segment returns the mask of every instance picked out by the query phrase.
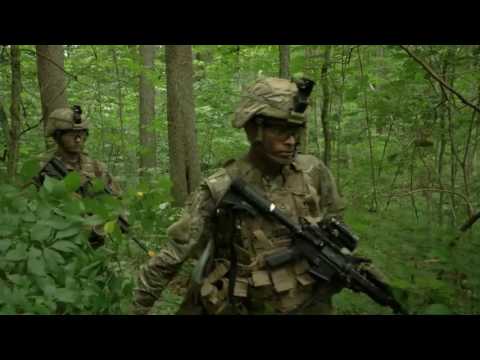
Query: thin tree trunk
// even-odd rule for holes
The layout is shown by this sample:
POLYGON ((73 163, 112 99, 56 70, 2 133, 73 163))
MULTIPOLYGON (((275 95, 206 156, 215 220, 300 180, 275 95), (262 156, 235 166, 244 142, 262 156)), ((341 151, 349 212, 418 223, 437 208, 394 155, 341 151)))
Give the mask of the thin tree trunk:
MULTIPOLYGON (((437 172, 438 176, 438 180, 440 188, 444 190, 443 179, 443 175, 444 157, 446 145, 445 126, 445 105, 442 105, 442 109, 440 115, 440 141, 438 151, 438 166, 437 164, 438 170, 437 172)), ((443 212, 444 196, 443 192, 439 194, 438 215, 439 224, 442 226, 443 224, 443 212)))
POLYGON ((412 155, 410 161, 410 168, 409 166, 410 174, 410 181, 409 183, 411 195, 412 208, 413 207, 417 223, 418 223, 419 218, 418 211, 413 193, 414 189, 414 180, 413 182, 414 176, 414 171, 415 159, 416 147, 414 147, 412 151, 412 155))
POLYGON ((154 66, 155 50, 155 45, 140 45, 139 50, 143 68, 140 77, 140 81, 139 98, 140 102, 139 107, 140 116, 139 127, 140 146, 139 161, 139 176, 144 177, 150 170, 155 168, 156 164, 155 132, 153 127, 153 123, 155 115, 155 87, 151 80, 152 72, 154 66))
POLYGON ((384 143, 382 154, 378 168, 378 177, 376 178, 380 179, 382 172, 383 168, 383 164, 386 153, 387 148, 390 141, 391 135, 392 130, 394 121, 393 116, 391 116, 390 122, 387 134, 387 137, 384 143))
POLYGON ((331 130, 329 124, 330 93, 330 89, 328 81, 328 73, 330 65, 331 45, 326 45, 324 48, 324 57, 321 72, 322 100, 321 119, 323 131, 324 141, 324 153, 323 160, 326 166, 329 167, 331 162, 332 145, 332 141, 331 130))
MULTIPOLYGON (((367 134, 368 134, 369 148, 370 158, 371 174, 371 178, 373 190, 372 199, 371 211, 375 212, 378 208, 377 195, 376 183, 375 164, 373 150, 372 134, 371 133, 370 124, 367 95, 366 90, 366 86, 363 89, 363 94, 364 106, 366 114, 365 118, 367 134)), ((361 55, 360 48, 357 48, 358 56, 360 67, 360 71, 362 79, 364 78, 364 73, 361 55)))
MULTIPOLYGON (((454 131, 451 110, 450 106, 447 102, 447 110, 448 128, 450 139, 451 164, 450 169, 450 182, 451 192, 455 192, 456 184, 457 162, 457 158, 458 156, 456 150, 454 138, 454 131)), ((455 227, 456 221, 456 199, 452 194, 451 198, 452 210, 451 225, 455 227)))
POLYGON ((193 92, 193 79, 192 50, 191 45, 166 45, 165 50, 167 81, 167 109, 170 164, 170 175, 172 182, 172 193, 176 206, 182 206, 190 193, 199 185, 201 177, 195 126, 195 114, 193 92))
MULTIPOLYGON (((342 145, 347 149, 348 144, 342 144, 342 122, 343 115, 344 97, 345 85, 346 71, 346 67, 345 46, 342 46, 341 76, 341 83, 339 99, 339 105, 337 127, 336 135, 337 141, 336 139, 337 167, 336 178, 338 190, 341 191, 341 178, 340 173, 341 163, 340 159, 341 155, 341 147, 342 145)), ((347 166, 348 164, 348 157, 347 159, 347 166)))
POLYGON ((8 178, 12 181, 14 181, 16 176, 19 157, 19 150, 20 146, 19 141, 19 137, 21 126, 21 110, 20 112, 21 104, 21 90, 22 86, 21 79, 21 70, 20 49, 18 45, 11 45, 11 69, 12 73, 11 92, 11 105, 10 110, 11 124, 10 128, 8 152, 7 173, 8 178))
POLYGON ((118 117, 120 125, 120 134, 121 150, 121 154, 123 154, 123 164, 122 168, 125 170, 126 166, 129 162, 128 159, 128 151, 126 147, 125 140, 124 112, 123 87, 122 88, 120 69, 119 70, 117 50, 114 48, 112 48, 112 57, 115 69, 116 80, 117 86, 116 85, 117 91, 118 113, 118 117))
POLYGON ((290 63, 290 52, 289 45, 279 45, 279 64, 280 62, 279 71, 279 77, 281 78, 288 79, 290 76, 290 69, 289 71, 290 63))
MULTIPOLYGON (((37 71, 42 108, 42 121, 45 129, 47 117, 55 109, 68 106, 64 68, 64 45, 36 45, 37 59, 37 71)), ((49 147, 53 144, 47 141, 46 145, 49 147)))
POLYGON ((103 113, 103 105, 102 98, 101 85, 100 81, 96 80, 95 82, 96 102, 98 106, 98 112, 97 110, 100 127, 100 149, 101 153, 105 153, 105 143, 106 145, 105 136, 105 123, 103 113))

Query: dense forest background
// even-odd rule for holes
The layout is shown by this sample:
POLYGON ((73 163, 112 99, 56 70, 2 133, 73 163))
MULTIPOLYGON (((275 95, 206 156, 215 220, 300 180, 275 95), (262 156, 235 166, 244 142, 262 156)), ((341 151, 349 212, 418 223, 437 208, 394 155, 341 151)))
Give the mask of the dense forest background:
MULTIPOLYGON (((316 81, 308 115, 309 123, 301 150, 318 156, 329 166, 348 205, 346 221, 361 238, 360 253, 370 257, 395 288, 411 312, 421 314, 468 314, 480 312, 480 275, 478 215, 480 119, 480 46, 448 45, 423 46, 284 45, 221 45, 215 46, 163 45, 2 45, 0 55, 0 313, 128 313, 135 274, 148 257, 129 237, 133 236, 155 252, 166 239, 166 228, 178 217, 187 198, 201 180, 229 159, 239 156, 249 147, 243 132, 232 128, 230 122, 242 90, 260 76, 288 77, 299 72, 316 81), (22 186, 38 169, 38 155, 53 145, 43 137, 44 119, 53 109, 67 105, 81 104, 91 123, 87 147, 89 155, 104 162, 125 191, 121 200, 103 198, 80 201, 71 195, 80 180, 72 174, 63 181, 48 180, 41 191, 22 186), (111 241, 95 252, 86 245, 86 227, 103 223, 111 241), (133 234, 121 235, 113 219, 126 208, 133 234)), ((334 298, 339 314, 390 314, 389 310, 376 305, 364 295, 343 291, 334 298)), ((178 307, 192 263, 188 262, 166 292, 154 313, 171 314, 178 307)))

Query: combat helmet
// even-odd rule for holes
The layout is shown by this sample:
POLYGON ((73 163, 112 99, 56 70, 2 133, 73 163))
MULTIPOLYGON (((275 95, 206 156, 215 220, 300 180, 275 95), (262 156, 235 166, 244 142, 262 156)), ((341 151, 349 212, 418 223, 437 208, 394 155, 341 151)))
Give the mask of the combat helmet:
POLYGON ((59 108, 51 112, 47 120, 47 123, 45 131, 45 136, 49 137, 54 135, 55 131, 76 130, 88 130, 89 128, 88 120, 85 115, 82 114, 82 110, 80 106, 75 105, 70 108, 59 108))
POLYGON ((290 123, 298 125, 304 125, 306 120, 304 113, 308 105, 308 99, 315 84, 312 80, 300 77, 291 80, 279 78, 267 77, 258 80, 250 87, 247 90, 235 112, 232 124, 234 128, 242 128, 253 118, 260 115, 276 119, 282 119, 290 123))

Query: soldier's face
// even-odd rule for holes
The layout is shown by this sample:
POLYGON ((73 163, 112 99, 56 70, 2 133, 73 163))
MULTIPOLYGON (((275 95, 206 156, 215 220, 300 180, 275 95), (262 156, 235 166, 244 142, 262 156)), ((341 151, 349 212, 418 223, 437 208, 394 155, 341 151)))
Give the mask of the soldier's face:
POLYGON ((290 164, 293 160, 295 155, 295 151, 301 129, 301 127, 293 127, 286 124, 278 124, 274 125, 263 126, 263 150, 268 157, 279 164, 290 164))
POLYGON ((64 132, 61 136, 59 144, 66 152, 71 153, 81 153, 83 150, 87 136, 87 132, 84 130, 73 130, 64 132))

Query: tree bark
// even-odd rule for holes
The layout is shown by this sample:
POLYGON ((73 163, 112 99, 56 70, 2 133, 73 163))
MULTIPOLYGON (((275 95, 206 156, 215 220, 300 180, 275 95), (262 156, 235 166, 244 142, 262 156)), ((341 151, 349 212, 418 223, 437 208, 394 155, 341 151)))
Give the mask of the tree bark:
POLYGON ((19 141, 21 125, 21 90, 22 86, 21 81, 21 70, 20 49, 18 45, 11 45, 11 71, 12 75, 11 88, 11 101, 10 112, 11 122, 9 132, 8 157, 7 168, 7 175, 10 181, 14 181, 16 176, 19 157, 19 150, 20 146, 19 141))
POLYGON ((176 206, 183 206, 187 197, 199 184, 201 179, 200 164, 198 153, 195 126, 195 114, 193 90, 193 80, 192 49, 191 45, 166 45, 165 50, 167 81, 167 109, 170 164, 170 174, 172 182, 172 193, 176 206))
POLYGON ((289 71, 290 63, 290 52, 289 45, 279 45, 279 77, 281 78, 288 79, 290 76, 290 69, 289 71))
POLYGON ((321 72, 322 100, 321 117, 321 121, 323 130, 324 144, 324 153, 323 160, 326 166, 329 167, 331 162, 332 152, 332 140, 331 131, 329 123, 330 94, 330 87, 328 81, 328 73, 330 65, 331 45, 326 45, 324 49, 324 61, 322 65, 321 72))
POLYGON ((139 176, 143 177, 156 166, 156 149, 155 132, 153 125, 155 114, 155 87, 151 80, 152 72, 154 67, 155 51, 155 45, 140 45, 139 50, 142 63, 142 71, 140 75, 140 81, 139 98, 140 102, 139 107, 140 116, 139 127, 139 142, 140 146, 139 157, 139 176))
MULTIPOLYGON (((68 106, 66 87, 66 82, 64 70, 64 45, 36 45, 37 59, 37 71, 42 108, 42 120, 45 130, 47 117, 55 109, 68 106)), ((47 147, 49 147, 49 143, 47 143, 47 147)))
POLYGON ((123 168, 125 171, 125 166, 128 161, 127 153, 128 153, 125 142, 125 137, 124 114, 124 102, 123 89, 121 81, 121 75, 119 66, 118 61, 118 56, 117 51, 114 47, 112 50, 112 58, 114 65, 115 69, 115 73, 117 86, 116 85, 117 91, 118 115, 120 126, 121 153, 123 154, 123 168))

